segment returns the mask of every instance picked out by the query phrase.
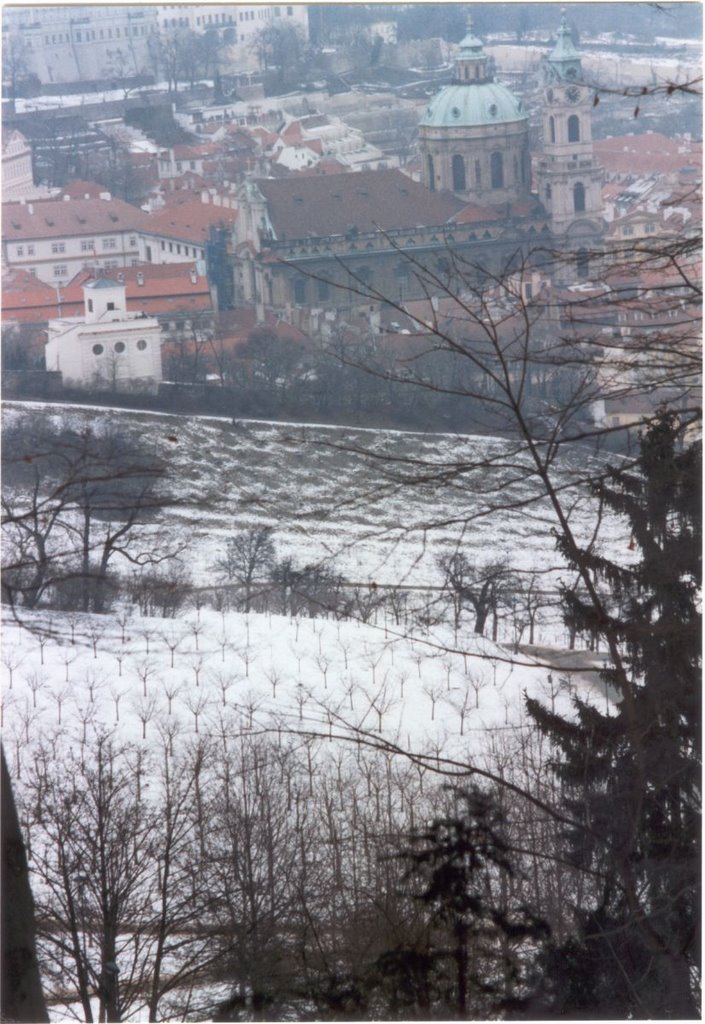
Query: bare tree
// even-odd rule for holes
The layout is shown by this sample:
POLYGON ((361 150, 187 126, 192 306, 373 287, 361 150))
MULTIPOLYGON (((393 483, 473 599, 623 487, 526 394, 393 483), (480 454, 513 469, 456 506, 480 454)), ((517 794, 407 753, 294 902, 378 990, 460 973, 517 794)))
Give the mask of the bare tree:
POLYGON ((275 562, 276 551, 273 539, 273 529, 269 527, 261 527, 248 530, 228 539, 224 555, 215 562, 214 567, 220 578, 235 582, 243 589, 243 611, 251 612, 256 580, 264 581, 275 562))

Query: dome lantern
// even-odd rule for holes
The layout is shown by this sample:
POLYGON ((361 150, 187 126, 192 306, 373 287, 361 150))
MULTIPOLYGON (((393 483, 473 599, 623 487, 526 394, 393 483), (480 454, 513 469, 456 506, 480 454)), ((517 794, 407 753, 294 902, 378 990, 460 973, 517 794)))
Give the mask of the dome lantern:
POLYGON ((477 83, 491 80, 491 76, 488 72, 488 62, 484 50, 482 41, 473 34, 473 23, 472 16, 468 16, 467 23, 467 32, 459 46, 459 51, 455 61, 455 75, 454 79, 456 83, 471 82, 477 83))

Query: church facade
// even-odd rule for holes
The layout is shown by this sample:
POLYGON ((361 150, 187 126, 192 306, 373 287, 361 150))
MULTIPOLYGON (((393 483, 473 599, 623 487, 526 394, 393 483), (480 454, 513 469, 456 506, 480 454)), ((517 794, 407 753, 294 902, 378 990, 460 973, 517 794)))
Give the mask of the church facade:
POLYGON ((518 257, 557 248, 575 253, 563 270, 568 279, 587 275, 587 252, 603 236, 601 170, 594 160, 590 123, 591 97, 583 79, 581 64, 564 18, 554 48, 542 64, 544 145, 536 168, 537 193, 532 191, 528 114, 510 90, 495 80, 481 42, 470 27, 459 48, 453 82, 432 98, 418 128, 423 171, 421 184, 412 181, 396 169, 245 182, 238 193, 239 215, 233 227, 232 252, 235 304, 255 306, 289 318, 293 307, 346 310, 363 306, 369 288, 396 301, 420 297, 429 288, 418 268, 425 268, 440 281, 450 283, 449 268, 455 253, 478 272, 500 273, 518 257))

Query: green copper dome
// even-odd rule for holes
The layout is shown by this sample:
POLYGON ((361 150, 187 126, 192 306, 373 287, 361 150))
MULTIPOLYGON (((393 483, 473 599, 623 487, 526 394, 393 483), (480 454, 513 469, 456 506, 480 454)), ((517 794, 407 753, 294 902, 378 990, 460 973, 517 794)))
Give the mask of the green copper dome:
POLYGON ((529 120, 520 100, 515 97, 508 88, 496 82, 487 81, 479 83, 452 84, 442 89, 431 101, 419 124, 425 127, 452 128, 482 126, 512 123, 529 120))

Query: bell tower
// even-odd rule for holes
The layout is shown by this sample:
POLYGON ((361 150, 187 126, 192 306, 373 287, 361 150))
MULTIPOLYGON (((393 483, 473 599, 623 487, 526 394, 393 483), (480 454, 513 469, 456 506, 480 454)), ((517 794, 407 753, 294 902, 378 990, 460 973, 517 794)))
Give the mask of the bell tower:
POLYGON ((600 235, 603 229, 602 200, 602 168, 594 162, 591 126, 592 92, 584 80, 580 57, 573 45, 564 12, 555 47, 543 62, 543 150, 538 169, 539 198, 549 213, 553 232, 576 241, 600 235))

